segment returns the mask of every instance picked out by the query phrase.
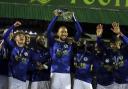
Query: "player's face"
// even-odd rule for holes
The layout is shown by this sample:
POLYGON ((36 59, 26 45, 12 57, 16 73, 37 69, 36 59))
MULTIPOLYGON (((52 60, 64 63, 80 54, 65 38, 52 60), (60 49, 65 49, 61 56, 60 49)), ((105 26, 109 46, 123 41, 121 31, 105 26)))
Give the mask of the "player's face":
POLYGON ((78 49, 83 50, 85 50, 87 46, 85 45, 87 45, 85 40, 80 39, 77 43, 77 45, 78 49))
POLYGON ((110 43, 110 47, 113 49, 120 49, 121 43, 120 41, 115 41, 114 43, 110 43))
POLYGON ((19 46, 24 46, 25 44, 25 35, 23 34, 18 34, 15 38, 16 44, 19 46))
POLYGON ((42 46, 46 45, 45 44, 45 37, 43 36, 38 36, 37 39, 37 43, 42 46))
POLYGON ((115 43, 118 49, 120 49, 121 43, 121 41, 116 41, 115 43))
POLYGON ((68 33, 67 28, 63 27, 61 27, 58 31, 58 35, 61 40, 66 40, 67 36, 68 38, 68 33))
POLYGON ((26 43, 27 45, 30 44, 30 40, 31 40, 29 35, 25 35, 26 37, 26 43))

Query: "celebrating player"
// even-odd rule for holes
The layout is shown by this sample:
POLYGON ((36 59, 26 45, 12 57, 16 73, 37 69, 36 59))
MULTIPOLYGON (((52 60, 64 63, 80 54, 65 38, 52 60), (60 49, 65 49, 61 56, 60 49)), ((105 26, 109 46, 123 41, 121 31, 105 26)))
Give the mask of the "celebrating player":
POLYGON ((74 85, 73 89, 93 89, 92 86, 91 82, 92 82, 93 75, 92 74, 92 67, 93 67, 95 63, 93 62, 96 60, 95 57, 91 52, 87 51, 86 41, 84 40, 80 40, 78 43, 76 56, 74 58, 74 66, 76 67, 76 71, 75 76, 74 85))
POLYGON ((29 61, 28 56, 28 52, 26 48, 25 47, 25 33, 23 32, 17 32, 14 34, 14 38, 15 39, 11 40, 8 38, 10 34, 16 26, 17 27, 21 25, 21 23, 17 21, 13 26, 9 28, 7 32, 5 33, 3 37, 5 41, 9 46, 9 47, 11 50, 11 57, 9 61, 9 77, 10 75, 9 81, 9 85, 8 89, 27 89, 27 82, 26 84, 27 77, 28 63, 29 61))
POLYGON ((49 51, 45 46, 46 43, 45 38, 46 40, 45 36, 37 36, 36 41, 36 45, 35 45, 36 47, 30 51, 30 59, 31 67, 33 67, 31 73, 32 74, 31 77, 32 77, 31 80, 32 81, 31 85, 31 89, 50 89, 50 64, 49 66, 50 62, 50 55, 49 51))
MULTIPOLYGON (((48 27, 47 34, 48 40, 48 44, 50 48, 51 62, 52 60, 51 67, 51 89, 71 89, 70 68, 71 61, 73 57, 73 43, 72 45, 69 41, 68 43, 68 29, 64 26, 60 26, 60 28, 58 30, 57 34, 58 38, 56 39, 53 37, 52 30, 56 21, 61 14, 59 10, 58 12, 55 13, 55 17, 53 19, 50 23, 48 27)), ((76 29, 76 33, 74 39, 77 41, 80 37, 82 30, 80 25, 76 19, 74 15, 73 14, 73 19, 75 23, 76 29)))

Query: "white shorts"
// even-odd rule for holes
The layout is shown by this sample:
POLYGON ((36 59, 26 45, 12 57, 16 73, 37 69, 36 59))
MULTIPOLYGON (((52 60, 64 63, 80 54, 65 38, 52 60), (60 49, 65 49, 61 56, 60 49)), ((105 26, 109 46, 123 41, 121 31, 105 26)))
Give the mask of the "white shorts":
POLYGON ((8 77, 6 76, 0 75, 0 89, 7 89, 8 87, 8 77))
POLYGON ((51 89, 71 89, 71 77, 69 73, 52 73, 51 76, 51 89))
POLYGON ((114 83, 114 85, 113 89, 128 89, 128 84, 122 84, 114 83))
POLYGON ((84 81, 78 80, 80 79, 76 79, 75 78, 74 83, 73 89, 93 89, 92 86, 93 85, 84 81))
POLYGON ((97 89, 114 89, 114 84, 108 85, 109 86, 105 86, 98 84, 97 85, 97 89))
POLYGON ((39 82, 32 82, 31 84, 31 88, 29 89, 50 89, 50 81, 41 81, 39 82))
POLYGON ((114 82, 113 84, 107 86, 99 85, 100 84, 97 85, 97 89, 128 89, 128 84, 119 84, 114 82))
POLYGON ((8 89, 28 89, 28 83, 17 79, 12 77, 9 77, 9 84, 8 89))

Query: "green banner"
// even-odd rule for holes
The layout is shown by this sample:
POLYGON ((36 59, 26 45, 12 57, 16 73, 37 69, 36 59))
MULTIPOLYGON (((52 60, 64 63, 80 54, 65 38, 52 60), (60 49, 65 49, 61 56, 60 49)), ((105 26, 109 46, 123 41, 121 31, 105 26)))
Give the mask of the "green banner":
POLYGON ((74 11, 77 17, 80 22, 98 23, 104 23, 109 24, 113 22, 113 21, 117 21, 124 25, 128 25, 128 21, 127 23, 128 17, 128 0, 0 0, 0 17, 18 18, 31 19, 40 19, 49 21, 52 19, 53 15, 53 10, 59 8, 61 9, 66 8, 70 10, 70 11, 74 11))

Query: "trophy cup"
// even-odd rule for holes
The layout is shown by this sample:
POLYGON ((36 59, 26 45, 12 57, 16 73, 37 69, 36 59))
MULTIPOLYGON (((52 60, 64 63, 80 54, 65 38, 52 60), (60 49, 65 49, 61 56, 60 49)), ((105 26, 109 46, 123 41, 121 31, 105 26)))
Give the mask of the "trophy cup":
POLYGON ((62 14, 63 18, 65 21, 69 21, 72 20, 73 14, 73 12, 69 11, 64 12, 62 14))
POLYGON ((73 12, 69 11, 66 9, 56 9, 55 11, 54 9, 54 14, 57 15, 62 16, 65 21, 69 21, 72 20, 73 14, 73 12))

